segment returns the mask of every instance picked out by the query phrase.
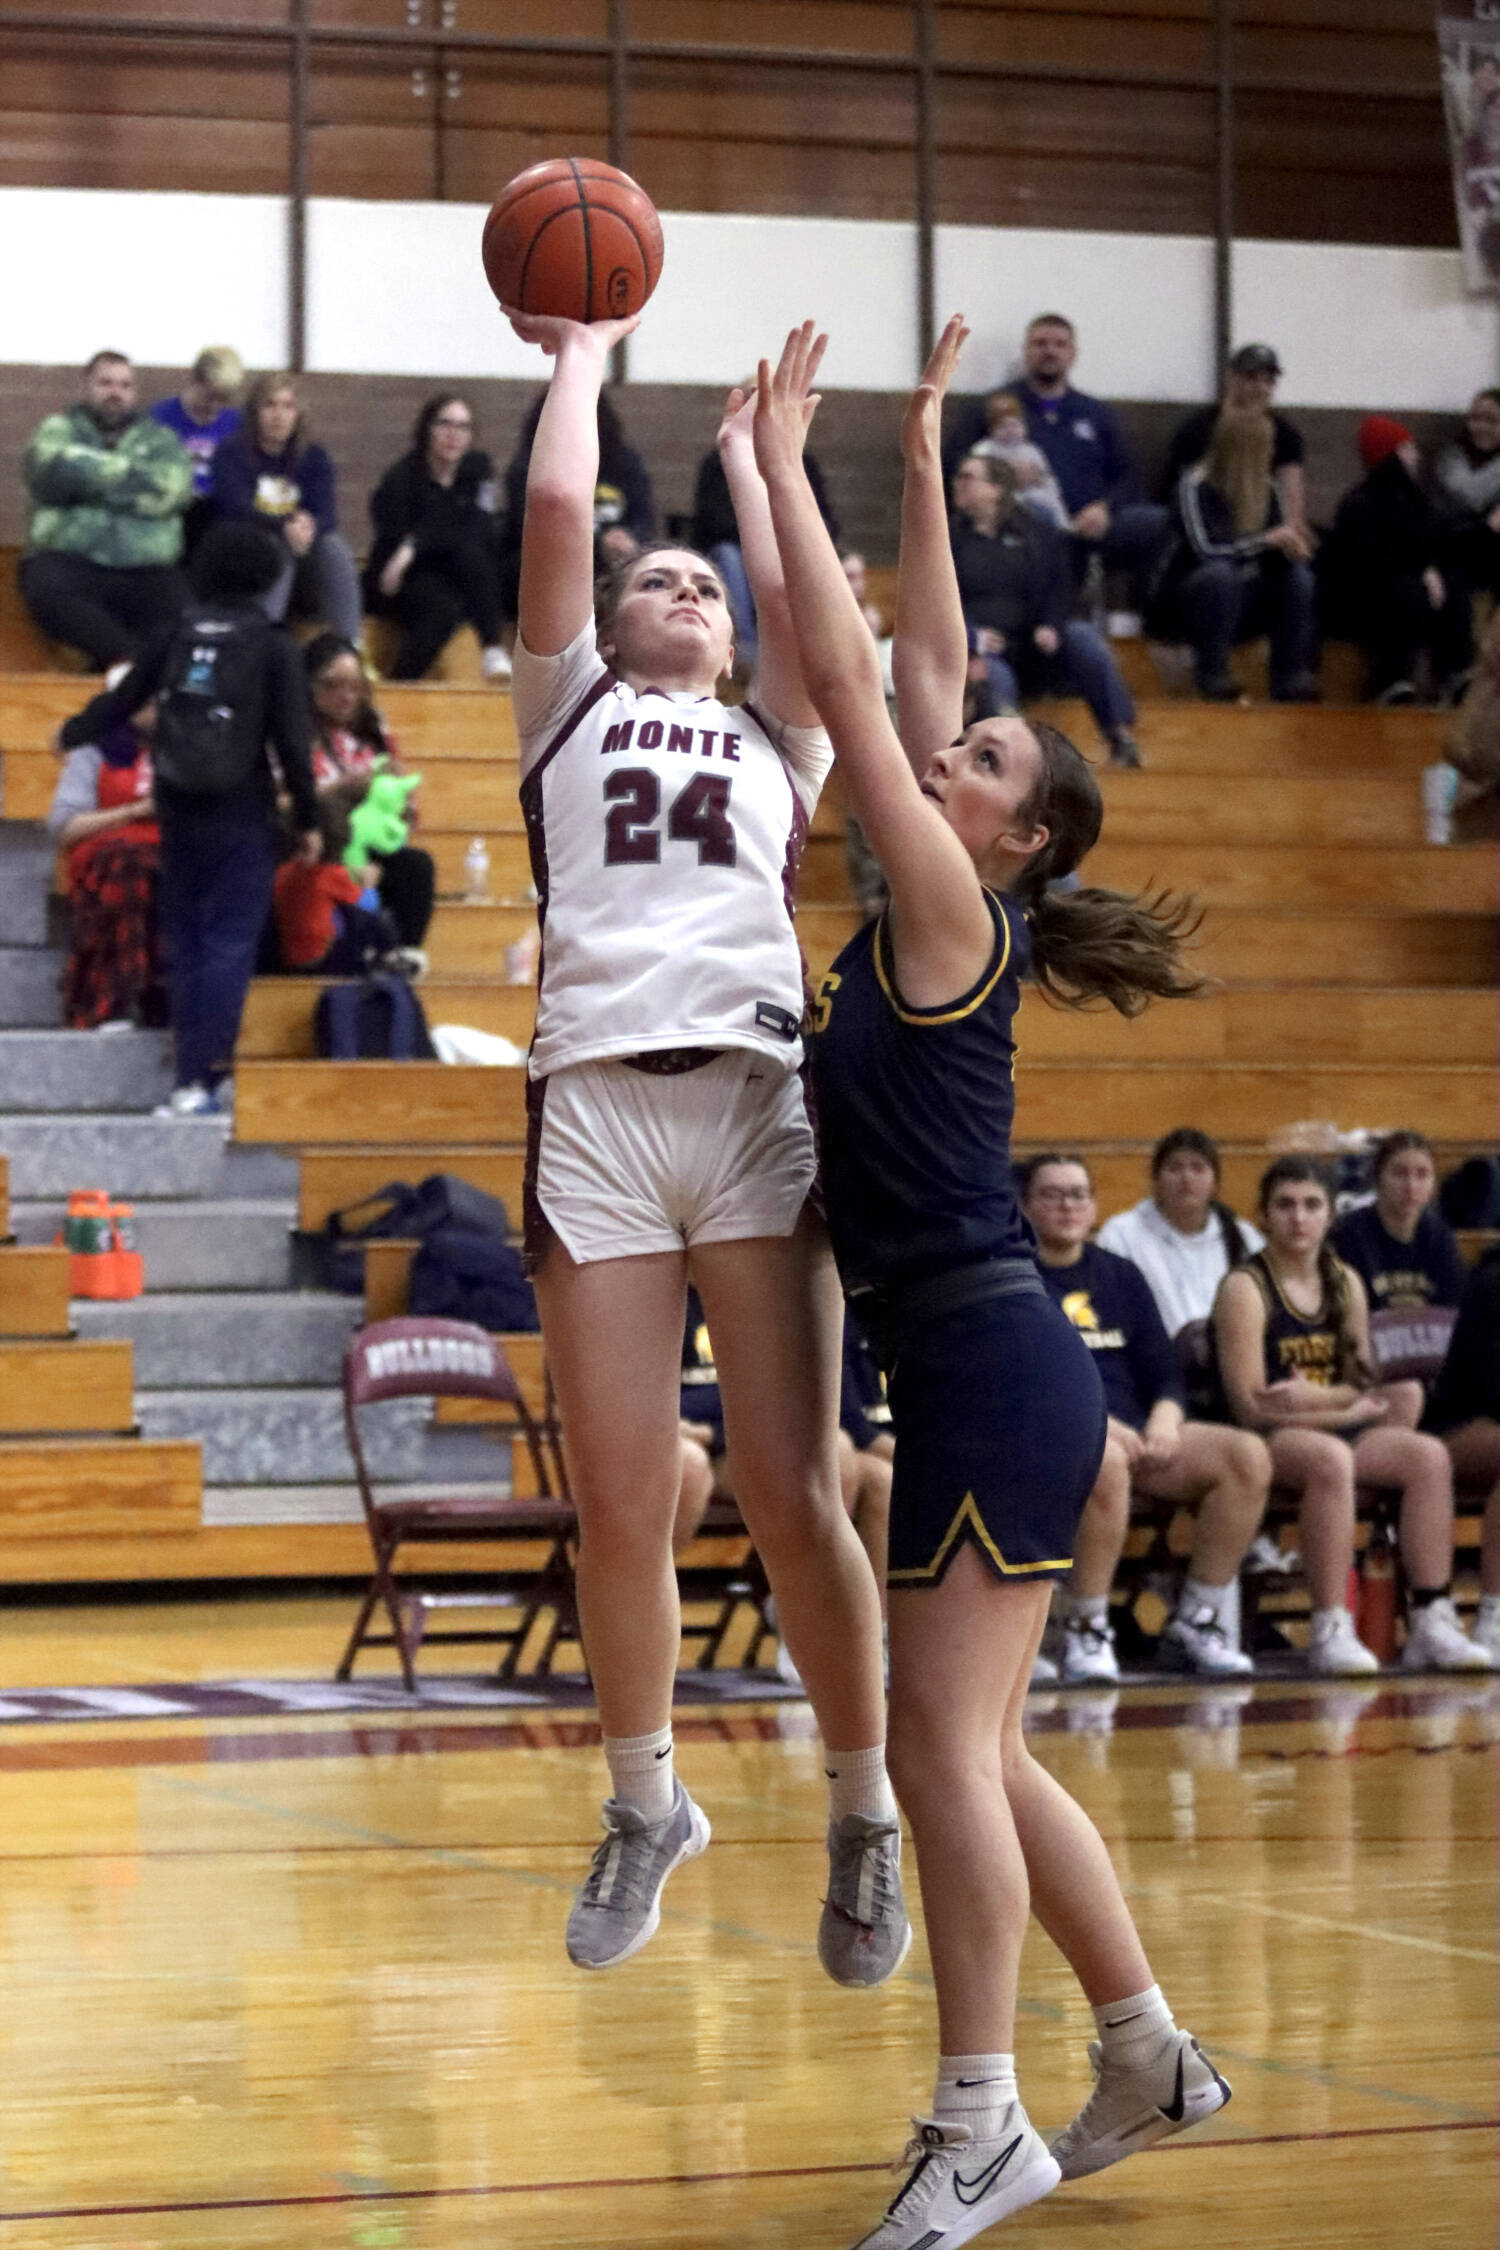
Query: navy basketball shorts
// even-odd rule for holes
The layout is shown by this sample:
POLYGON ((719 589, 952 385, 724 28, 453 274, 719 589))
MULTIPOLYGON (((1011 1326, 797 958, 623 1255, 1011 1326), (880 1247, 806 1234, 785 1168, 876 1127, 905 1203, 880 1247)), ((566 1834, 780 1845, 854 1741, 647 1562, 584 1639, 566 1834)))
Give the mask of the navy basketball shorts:
POLYGON ((1077 1526, 1102 1461, 1107 1419, 1102 1387, 1090 1353, 1059 1307, 1039 1286, 992 1297, 921 1323, 903 1336, 888 1386, 896 1442, 887 1583, 896 1590, 936 1586, 961 1546, 969 1542, 1001 1581, 1062 1578, 1070 1569, 1077 1526))

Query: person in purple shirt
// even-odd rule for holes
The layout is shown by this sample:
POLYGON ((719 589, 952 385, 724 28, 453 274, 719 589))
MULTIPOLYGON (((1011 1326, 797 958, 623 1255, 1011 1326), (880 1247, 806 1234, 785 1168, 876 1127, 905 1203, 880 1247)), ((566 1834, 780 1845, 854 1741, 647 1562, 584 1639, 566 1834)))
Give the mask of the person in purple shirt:
POLYGON ((299 613, 317 615, 342 639, 359 646, 364 624, 358 572, 350 549, 338 531, 334 468, 324 447, 306 438, 296 377, 284 372, 257 377, 248 394, 243 427, 216 450, 212 467, 212 500, 217 516, 259 523, 277 535, 285 550, 284 566, 264 605, 274 620, 281 621, 294 604, 299 613))
POLYGON ((215 513, 211 497, 213 459, 219 445, 239 431, 243 417, 235 402, 244 384, 244 368, 239 354, 229 346, 210 346, 199 353, 179 394, 156 402, 147 410, 151 419, 175 433, 193 462, 194 497, 183 517, 184 557, 190 556, 215 513))

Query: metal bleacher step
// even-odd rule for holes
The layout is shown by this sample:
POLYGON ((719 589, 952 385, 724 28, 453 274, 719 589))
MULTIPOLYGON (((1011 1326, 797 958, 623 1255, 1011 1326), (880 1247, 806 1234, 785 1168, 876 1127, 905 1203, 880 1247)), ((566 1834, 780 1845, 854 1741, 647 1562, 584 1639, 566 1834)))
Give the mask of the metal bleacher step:
POLYGON ((9 1157, 11 1194, 18 1199, 65 1197, 79 1187, 106 1185, 112 1194, 128 1198, 296 1198, 298 1174, 296 1160, 271 1149, 247 1149, 229 1146, 223 1119, 173 1118, 102 1113, 31 1115, 0 1112, 0 1152, 9 1157))
MULTIPOLYGON (((259 1385, 251 1387, 137 1389, 136 1402, 141 1433, 152 1439, 191 1437, 201 1442, 205 1484, 265 1487, 349 1482, 352 1468, 345 1438, 341 1394, 336 1388, 311 1385, 259 1385)), ((429 1400, 393 1399, 366 1410, 365 1436, 374 1474, 382 1479, 427 1484, 452 1480, 493 1482, 508 1473, 509 1453, 482 1430, 435 1427, 429 1400)))
POLYGON ((147 1113, 170 1092, 172 1083, 170 1039, 166 1033, 137 1030, 106 1033, 47 1029, 0 1029, 0 1081, 5 1109, 11 1113, 147 1113))
POLYGON ((242 1289, 213 1293, 155 1290, 129 1302, 75 1302, 74 1319, 79 1336, 129 1341, 133 1348, 137 1390, 289 1385, 333 1385, 339 1382, 343 1349, 364 1318, 359 1298, 312 1291, 269 1290, 253 1292, 242 1289))
POLYGON ((61 1022, 61 982, 63 955, 60 949, 49 947, 0 945, 0 1029, 56 1027, 61 1022))

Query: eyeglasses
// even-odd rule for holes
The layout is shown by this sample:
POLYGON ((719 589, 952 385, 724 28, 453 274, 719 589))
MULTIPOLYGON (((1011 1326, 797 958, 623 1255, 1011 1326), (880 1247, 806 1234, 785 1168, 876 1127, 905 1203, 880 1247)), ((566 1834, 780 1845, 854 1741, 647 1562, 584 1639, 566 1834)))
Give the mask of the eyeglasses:
POLYGON ((438 417, 431 427, 438 429, 465 431, 472 429, 473 425, 472 420, 468 418, 438 417))
POLYGON ((1093 1201, 1093 1192, 1089 1187, 1060 1188, 1044 1187, 1032 1190, 1032 1200, 1039 1203, 1066 1205, 1083 1205, 1093 1201))

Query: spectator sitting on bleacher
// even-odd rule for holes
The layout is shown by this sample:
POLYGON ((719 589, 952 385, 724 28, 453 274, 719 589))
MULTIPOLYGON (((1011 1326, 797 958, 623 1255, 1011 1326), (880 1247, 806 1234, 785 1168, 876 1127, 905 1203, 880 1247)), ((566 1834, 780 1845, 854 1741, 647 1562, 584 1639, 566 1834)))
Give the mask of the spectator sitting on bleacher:
POLYGON ((1238 702, 1241 692, 1229 669, 1236 644, 1270 633, 1270 691, 1274 701, 1316 702, 1319 688, 1310 668, 1314 644, 1315 585, 1306 535, 1284 517, 1280 489, 1272 474, 1274 438, 1272 420, 1263 408, 1226 405, 1216 418, 1206 459, 1181 473, 1173 502, 1173 525, 1147 612, 1147 631, 1161 639, 1186 639, 1193 647, 1197 694, 1211 701, 1238 702))
MULTIPOLYGON (((1031 319, 1025 334, 1023 376, 1015 394, 1023 407, 1027 433, 1049 463, 1063 498, 1075 582, 1083 582, 1095 557, 1103 569, 1120 568, 1130 575, 1136 600, 1167 529, 1167 510, 1139 499, 1127 447, 1115 413, 1102 399, 1074 390, 1068 381, 1078 350, 1075 325, 1061 313, 1045 312, 1031 319)), ((995 394, 955 417, 954 435, 944 453, 950 465, 984 436, 995 394)))
POLYGON ((1327 1238, 1333 1212, 1327 1182, 1313 1158, 1290 1154, 1274 1161, 1261 1180, 1260 1213, 1267 1237, 1265 1248, 1222 1282, 1214 1316, 1218 1365, 1229 1410, 1236 1422, 1265 1436, 1277 1482, 1300 1496, 1299 1542, 1312 1608, 1309 1668, 1319 1674, 1367 1674, 1380 1669, 1377 1657, 1359 1639, 1344 1597, 1354 1554, 1356 1480, 1399 1493, 1400 1548, 1407 1581, 1409 1622, 1402 1662, 1405 1669, 1487 1670, 1490 1658, 1462 1630, 1451 1597, 1453 1558, 1453 1484, 1450 1460, 1439 1440, 1416 1429, 1423 1403, 1420 1383, 1378 1384, 1373 1380, 1366 1298, 1361 1280, 1334 1252, 1327 1238))
POLYGON ((1259 343, 1240 346, 1230 358, 1219 403, 1193 411, 1177 428, 1170 441, 1163 474, 1163 497, 1172 504, 1184 473, 1207 458, 1220 412, 1226 408, 1240 412, 1256 410, 1269 414, 1273 430, 1271 467, 1280 505, 1280 520, 1297 533, 1309 553, 1313 544, 1306 515, 1303 438, 1297 425, 1271 405, 1282 370, 1274 348, 1259 343))
POLYGON ((316 862, 322 850, 310 757, 307 695, 298 653, 287 632, 266 619, 263 602, 280 568, 280 542, 253 522, 212 525, 200 544, 192 566, 193 597, 180 624, 157 638, 120 680, 59 730, 63 749, 100 740, 157 699, 153 795, 161 833, 160 911, 176 1047, 176 1085, 164 1113, 186 1117, 227 1113, 233 1092, 227 1085, 247 989, 270 912, 276 855, 277 770, 292 800, 303 858, 316 862))
MULTIPOLYGON (((403 770, 396 744, 371 701, 368 679, 356 647, 332 633, 317 636, 302 652, 310 699, 314 782, 320 794, 353 778, 366 778, 380 766, 397 773, 403 770)), ((432 855, 409 840, 391 853, 376 855, 374 862, 381 907, 391 916, 401 948, 422 948, 436 903, 436 874, 432 855)))
POLYGON ((1186 1421, 1181 1367, 1143 1276, 1133 1264, 1087 1240, 1097 1217, 1091 1178, 1081 1158, 1048 1152, 1025 1165, 1023 1209, 1036 1235, 1042 1282, 1091 1351, 1103 1385, 1109 1418, 1104 1457, 1074 1540, 1072 1569, 1061 1596, 1063 1626, 1061 1668, 1063 1680, 1113 1682, 1120 1676, 1109 1615, 1109 1593, 1128 1533, 1132 1485, 1144 1497, 1198 1507, 1189 1570, 1174 1613, 1162 1632, 1158 1654, 1163 1667, 1214 1677, 1242 1676, 1254 1667, 1238 1646, 1237 1573, 1264 1516, 1271 1478, 1270 1458, 1259 1438, 1219 1425, 1186 1421))
POLYGON ((1125 1212, 1115 1214, 1100 1228, 1097 1239, 1102 1248, 1129 1259, 1144 1274, 1169 1337, 1176 1337, 1190 1322, 1209 1319, 1223 1275, 1263 1245, 1259 1230, 1239 1217, 1218 1196, 1221 1173, 1219 1148, 1210 1136, 1192 1127, 1181 1127, 1167 1134, 1155 1145, 1150 1159, 1152 1194, 1125 1212))
POLYGON ((1469 406, 1463 432, 1437 453, 1432 474, 1450 510, 1449 545, 1460 574, 1472 588, 1500 595, 1500 389, 1486 388, 1476 393, 1469 406))
POLYGON ((260 523, 278 538, 283 562, 265 603, 267 614, 279 622, 290 613, 319 617, 342 638, 358 645, 363 624, 360 588, 354 558, 338 530, 334 465, 324 448, 306 437, 296 378, 286 373, 263 375, 250 386, 242 428, 217 448, 213 462, 212 498, 219 517, 260 523))
POLYGON ((1317 567, 1323 633, 1355 639, 1365 654, 1368 670, 1367 692, 1376 703, 1395 705, 1416 701, 1419 660, 1428 657, 1432 697, 1447 702, 1473 663, 1473 640, 1470 591, 1445 550, 1452 546, 1441 515, 1420 482, 1420 457, 1412 434, 1394 417, 1372 414, 1359 425, 1359 451, 1367 473, 1341 500, 1331 532, 1320 548, 1317 567))
POLYGON ((67 1028, 84 1030, 141 1023, 159 1026, 165 1019, 157 893, 160 865, 160 833, 154 816, 150 747, 155 712, 149 703, 132 720, 105 731, 97 742, 81 744, 66 754, 46 820, 49 835, 64 855, 69 908, 69 945, 62 976, 62 1019, 67 1028))
POLYGON ((1450 1348, 1431 1394, 1425 1427, 1442 1437, 1461 1483, 1488 1487, 1483 1513, 1480 1599, 1472 1636, 1500 1669, 1500 1249, 1490 1249, 1465 1282, 1450 1348))
POLYGON ((482 676, 499 681, 510 677, 510 658, 500 639, 502 610, 495 471, 489 455, 474 444, 474 412, 462 395, 441 392, 428 399, 417 417, 409 450, 386 471, 369 500, 375 538, 365 567, 364 592, 370 612, 395 619, 403 634, 389 676, 400 681, 423 679, 454 632, 467 623, 480 638, 482 676))
POLYGON ((99 671, 131 657, 180 614, 188 589, 180 568, 183 516, 193 496, 192 463, 177 437, 140 410, 133 364, 120 352, 97 353, 84 371, 83 397, 75 406, 44 418, 28 444, 23 467, 30 506, 27 549, 17 571, 25 607, 45 635, 82 651, 99 671))
MULTIPOLYGON (((650 472, 642 455, 628 442, 617 409, 608 393, 601 393, 597 413, 600 458, 594 498, 594 531, 597 559, 605 563, 631 553, 657 536, 657 510, 650 472), (629 546, 618 535, 629 534, 629 546)), ((505 473, 506 509, 501 541, 501 575, 504 615, 513 621, 517 615, 522 535, 525 513, 527 478, 536 432, 547 393, 543 390, 530 406, 505 473)))
POLYGON ((1106 743, 1110 764, 1135 768, 1141 761, 1132 731, 1136 709, 1106 641, 1092 627, 1070 616, 1072 594, 1063 535, 1017 502, 1013 478, 1003 460, 970 453, 960 463, 953 481, 952 547, 971 654, 969 679, 987 698, 987 714, 1016 706, 1023 695, 1073 691, 1084 698, 1106 743))
POLYGON ((323 842, 322 858, 312 864, 294 852, 276 869, 273 887, 273 909, 279 964, 288 973, 342 978, 359 976, 397 952, 397 935, 390 917, 382 911, 374 867, 367 864, 352 870, 343 857, 350 843, 350 815, 367 786, 361 779, 339 783, 318 792, 318 823, 323 842))
POLYGON ((1044 452, 1029 438, 1021 401, 1013 391, 990 392, 985 402, 986 431, 970 450, 974 454, 1003 460, 1011 471, 1019 501, 1063 532, 1071 530, 1071 518, 1058 481, 1044 452))
MULTIPOLYGON (((688 544, 712 562, 723 580, 733 621, 737 672, 746 678, 754 672, 758 642, 755 610, 740 547, 737 522, 722 461, 716 444, 701 458, 696 475, 688 544)), ((832 539, 837 543, 840 529, 819 464, 810 451, 804 454, 804 465, 817 505, 832 539)), ((753 375, 745 387, 754 392, 753 375)))
POLYGON ((1360 1276, 1371 1311, 1439 1306, 1458 1307, 1465 1280, 1463 1262, 1451 1231, 1435 1205, 1437 1174, 1430 1142, 1419 1131, 1403 1130, 1385 1135, 1375 1146, 1375 1200, 1341 1215, 1332 1231, 1331 1241, 1337 1254, 1360 1276))
POLYGON ((238 353, 228 346, 210 346, 199 353, 179 394, 156 402, 148 409, 151 419, 175 433, 186 450, 193 466, 193 499, 183 518, 184 555, 189 557, 214 515, 211 496, 213 459, 219 445, 239 431, 243 419, 236 402, 244 382, 244 367, 238 353))

